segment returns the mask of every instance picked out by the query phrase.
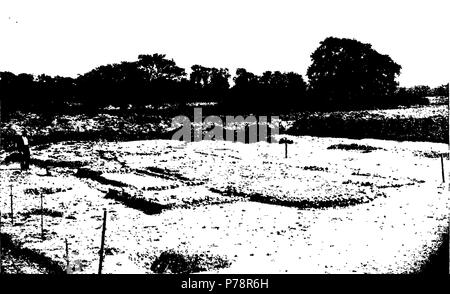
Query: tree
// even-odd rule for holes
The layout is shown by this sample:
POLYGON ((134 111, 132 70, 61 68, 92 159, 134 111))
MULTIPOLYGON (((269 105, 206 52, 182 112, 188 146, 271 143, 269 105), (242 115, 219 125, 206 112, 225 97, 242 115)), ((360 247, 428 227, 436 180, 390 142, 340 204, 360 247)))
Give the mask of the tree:
POLYGON ((210 68, 199 65, 193 65, 191 68, 192 71, 190 75, 190 80, 197 89, 203 88, 209 84, 210 74, 211 70, 210 68))
POLYGON ((228 104, 231 106, 239 105, 239 108, 251 111, 269 113, 287 111, 298 109, 301 104, 306 92, 306 84, 301 75, 293 72, 283 73, 279 71, 272 72, 268 71, 264 72, 260 77, 242 68, 238 68, 234 80, 235 84, 232 90, 231 96, 228 100, 228 104))
POLYGON ((411 94, 411 95, 416 96, 422 98, 423 98, 430 95, 430 90, 431 90, 429 86, 422 85, 418 85, 411 88, 409 90, 411 94))
POLYGON ((310 87, 310 91, 315 103, 322 104, 327 101, 328 105, 341 106, 350 106, 370 104, 380 102, 393 95, 399 85, 396 81, 396 77, 400 74, 401 66, 396 63, 387 55, 383 55, 374 50, 370 44, 365 44, 353 39, 344 39, 329 37, 320 43, 320 45, 311 55, 312 63, 307 71, 310 87))
POLYGON ((0 114, 2 119, 7 119, 10 113, 17 109, 17 105, 15 102, 14 95, 15 91, 14 90, 16 75, 10 72, 0 72, 0 98, 1 102, 0 109, 1 113, 0 114))
POLYGON ((220 101, 229 89, 229 80, 230 76, 229 72, 227 68, 210 68, 199 65, 193 65, 191 68, 190 81, 194 95, 194 100, 216 101, 220 101))
POLYGON ((430 96, 448 97, 449 97, 449 83, 442 85, 438 87, 434 88, 431 90, 430 91, 430 96))
POLYGON ((271 108, 272 110, 283 111, 298 109, 302 104, 306 91, 306 84, 301 75, 293 72, 283 73, 279 71, 271 72, 272 71, 267 71, 259 78, 261 91, 260 95, 261 99, 266 106, 266 108, 271 108))
POLYGON ((166 58, 164 54, 153 54, 151 55, 139 55, 137 61, 117 63, 101 66, 77 78, 77 85, 81 102, 91 108, 95 108, 100 106, 115 105, 122 107, 132 104, 140 107, 144 105, 179 101, 187 89, 184 69, 177 66, 175 62, 166 58))
POLYGON ((250 110, 254 111, 259 109, 261 105, 258 100, 260 91, 259 77, 243 68, 237 68, 235 76, 233 79, 234 85, 230 94, 225 101, 224 100, 227 109, 233 111, 239 109, 246 110, 250 110))
POLYGON ((184 69, 180 67, 178 67, 173 59, 167 59, 165 54, 155 54, 151 55, 139 55, 137 63, 139 69, 143 71, 145 82, 145 88, 143 92, 148 95, 143 97, 143 101, 149 104, 168 102, 175 102, 181 100, 181 96, 185 89, 186 81, 186 73, 184 69), (152 100, 148 100, 150 97, 148 96, 151 92, 151 99, 152 100))
POLYGON ((161 79, 175 81, 181 81, 186 74, 184 69, 177 66, 173 59, 166 59, 165 54, 155 54, 151 55, 138 55, 138 64, 141 69, 146 73, 146 77, 148 81, 161 80, 161 79))
POLYGON ((248 90, 257 88, 259 84, 258 77, 258 76, 250 72, 243 68, 238 68, 236 71, 236 75, 233 79, 235 84, 233 87, 237 89, 248 90))
POLYGON ((229 78, 231 77, 227 68, 211 68, 210 77, 210 88, 212 89, 216 92, 222 92, 228 90, 230 86, 229 82, 229 78))

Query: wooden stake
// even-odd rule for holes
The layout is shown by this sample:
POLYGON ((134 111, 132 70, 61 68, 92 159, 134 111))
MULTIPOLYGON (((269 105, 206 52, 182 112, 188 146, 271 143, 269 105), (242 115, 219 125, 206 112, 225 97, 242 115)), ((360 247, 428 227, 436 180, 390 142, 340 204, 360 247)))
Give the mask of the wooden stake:
POLYGON ((12 185, 10 186, 11 188, 10 198, 10 202, 11 218, 11 222, 13 226, 14 224, 14 215, 13 204, 13 200, 12 185))
POLYGON ((288 158, 288 144, 289 143, 285 142, 285 158, 288 158))
POLYGON ((65 247, 66 253, 66 273, 69 274, 71 273, 70 264, 69 255, 68 242, 66 238, 65 240, 65 245, 66 249, 65 247))
POLYGON ((44 224, 43 213, 44 215, 43 206, 43 196, 41 193, 40 199, 41 199, 40 203, 41 207, 41 239, 44 240, 44 224))
POLYGON ((104 213, 102 230, 101 243, 101 245, 99 255, 99 267, 98 272, 99 276, 102 272, 103 260, 104 243, 105 239, 106 223, 107 212, 105 208, 104 213))
POLYGON ((444 167, 444 163, 443 154, 440 155, 441 159, 441 164, 442 176, 442 180, 444 184, 445 182, 445 178, 444 167))

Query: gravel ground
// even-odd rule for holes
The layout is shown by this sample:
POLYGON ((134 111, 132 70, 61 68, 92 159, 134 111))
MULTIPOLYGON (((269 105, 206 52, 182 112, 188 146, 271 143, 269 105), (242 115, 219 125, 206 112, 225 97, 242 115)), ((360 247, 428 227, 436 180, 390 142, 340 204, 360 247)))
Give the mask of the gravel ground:
MULTIPOLYGON (((7 215, 3 214, 3 231, 22 242, 23 246, 48 257, 65 267, 65 238, 69 244, 69 256, 76 273, 93 273, 97 272, 103 209, 108 211, 104 273, 153 273, 152 265, 162 253, 172 250, 191 256, 200 255, 222 260, 226 267, 206 268, 206 272, 262 273, 415 273, 439 246, 438 237, 448 226, 448 187, 441 183, 440 159, 429 155, 447 152, 446 144, 371 140, 353 140, 333 138, 291 137, 294 142, 289 148, 289 159, 284 159, 284 145, 263 143, 252 144, 206 141, 191 143, 158 140, 115 143, 60 143, 32 152, 40 166, 33 165, 29 173, 19 173, 17 163, 0 167, 2 187, 12 186, 14 197, 15 225, 11 226, 7 215), (41 191, 44 196, 45 208, 56 213, 44 215, 45 240, 41 239, 40 215, 31 212, 39 207, 41 191), (371 151, 327 149, 338 144, 355 144, 372 146, 371 151), (157 212, 147 209, 161 204, 164 208, 157 212), (114 190, 116 198, 104 197, 114 190), (86 171, 81 178, 79 170, 82 166, 86 171), (47 164, 50 168, 50 176, 43 167, 47 164)), ((1 211, 9 211, 10 189, 1 189, 1 211)))

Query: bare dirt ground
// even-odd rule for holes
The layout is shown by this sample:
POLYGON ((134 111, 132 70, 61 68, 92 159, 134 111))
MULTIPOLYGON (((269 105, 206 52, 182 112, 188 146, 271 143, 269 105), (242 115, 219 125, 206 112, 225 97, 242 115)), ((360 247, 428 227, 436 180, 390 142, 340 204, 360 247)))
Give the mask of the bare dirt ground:
POLYGON ((290 137, 295 143, 288 146, 288 159, 284 159, 284 145, 264 143, 249 144, 215 141, 189 143, 167 140, 123 142, 58 143, 50 146, 37 147, 32 150, 33 164, 29 173, 20 173, 18 164, 1 165, 0 207, 2 211, 2 230, 26 248, 45 256, 65 269, 65 238, 69 244, 69 258, 75 273, 96 273, 98 265, 103 209, 107 209, 106 247, 103 273, 201 272, 216 273, 403 273, 417 272, 439 245, 439 236, 448 228, 449 208, 448 185, 442 183, 440 154, 448 152, 446 144, 307 137, 290 137), (44 196, 44 240, 41 239, 40 195, 44 196), (9 215, 11 189, 14 203, 14 226, 9 215))

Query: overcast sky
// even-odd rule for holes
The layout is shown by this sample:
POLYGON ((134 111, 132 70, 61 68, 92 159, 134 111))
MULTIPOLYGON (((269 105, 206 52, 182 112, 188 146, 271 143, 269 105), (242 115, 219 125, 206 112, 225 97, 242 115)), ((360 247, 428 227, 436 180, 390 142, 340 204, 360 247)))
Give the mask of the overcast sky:
POLYGON ((258 0, 181 0, 147 1, 127 0, 123 1, 63 0, 0 0, 0 71, 24 72, 36 74, 42 73, 75 77, 99 65, 137 59, 138 54, 164 53, 186 69, 195 64, 219 67, 228 67, 234 74, 236 67, 243 67, 257 74, 267 70, 294 71, 304 75, 311 62, 310 55, 323 39, 329 36, 353 38, 372 45, 378 52, 389 55, 403 67, 399 80, 402 86, 421 84, 436 86, 449 81, 449 0, 416 1, 412 0, 379 0, 373 1, 351 0, 340 1, 334 0, 295 1, 279 0, 270 1, 258 0))

